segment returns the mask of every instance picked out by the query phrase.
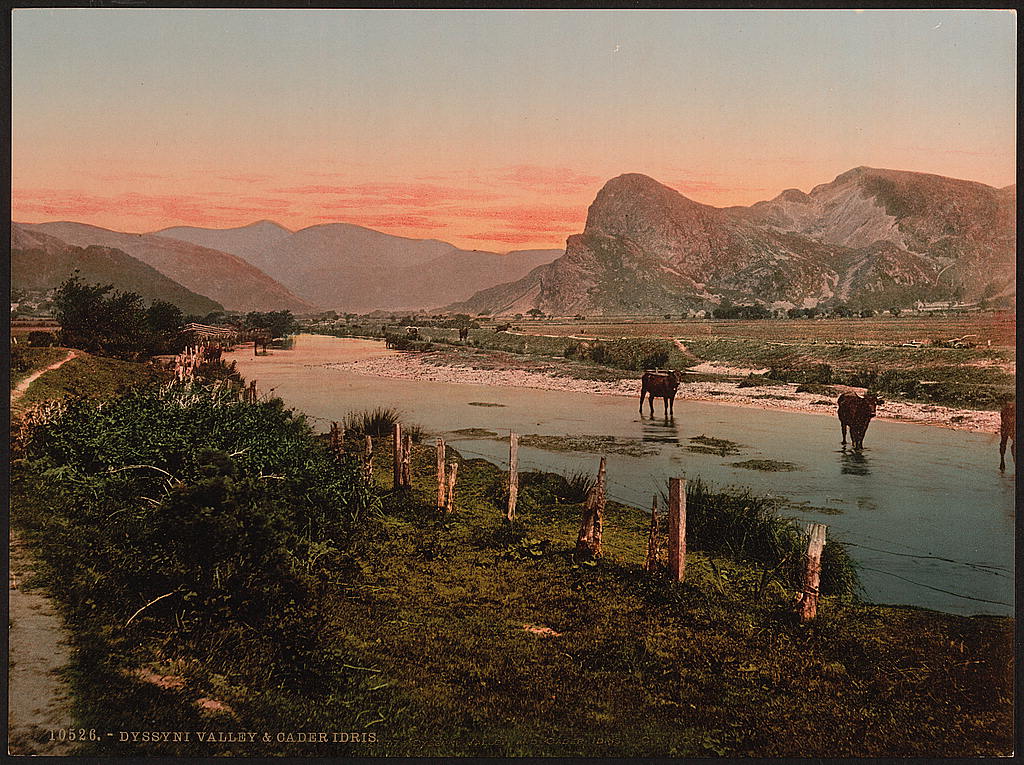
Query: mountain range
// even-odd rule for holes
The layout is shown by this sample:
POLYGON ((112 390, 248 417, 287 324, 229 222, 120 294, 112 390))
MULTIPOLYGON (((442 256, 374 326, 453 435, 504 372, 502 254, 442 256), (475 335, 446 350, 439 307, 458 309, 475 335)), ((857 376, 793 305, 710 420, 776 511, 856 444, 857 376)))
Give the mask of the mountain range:
POLYGON ((467 298, 480 289, 522 277, 538 265, 551 262, 562 254, 562 250, 536 250, 516 251, 503 255, 491 252, 462 250, 440 240, 420 240, 394 236, 351 224, 334 223, 311 226, 292 233, 277 224, 263 221, 245 227, 225 230, 180 227, 165 229, 158 234, 236 254, 313 304, 355 312, 428 308, 467 298))
POLYGON ((907 305, 917 300, 957 298, 970 301, 1013 295, 1015 288, 1015 186, 999 189, 978 183, 922 173, 857 167, 807 192, 789 188, 773 199, 745 207, 716 208, 693 201, 647 176, 629 173, 608 181, 591 204, 583 232, 569 237, 564 255, 521 279, 481 291, 468 300, 448 306, 450 310, 507 314, 538 308, 549 313, 652 313, 708 309, 728 303, 781 308, 837 303, 878 308, 907 305))
POLYGON ((999 189, 975 182, 921 173, 857 167, 806 193, 795 188, 748 207, 718 208, 696 202, 643 174, 624 174, 608 181, 590 206, 583 232, 569 236, 564 250, 524 250, 505 254, 461 249, 440 240, 404 238, 345 223, 315 225, 294 232, 269 220, 227 230, 180 226, 146 234, 122 233, 81 223, 59 222, 12 225, 12 285, 54 285, 76 268, 89 277, 189 306, 188 312, 278 310, 303 313, 330 308, 345 311, 437 309, 470 313, 515 314, 537 308, 552 314, 684 312, 732 305, 759 305, 774 309, 840 304, 875 308, 902 307, 919 300, 1007 298, 1015 293, 1015 185, 999 189))
POLYGON ((203 315, 224 309, 220 303, 189 290, 152 267, 118 249, 93 245, 85 247, 75 247, 40 231, 27 230, 15 223, 12 227, 11 256, 11 287, 20 290, 48 290, 57 286, 76 270, 84 281, 91 283, 113 284, 117 290, 135 292, 150 303, 158 299, 173 303, 187 314, 203 315))

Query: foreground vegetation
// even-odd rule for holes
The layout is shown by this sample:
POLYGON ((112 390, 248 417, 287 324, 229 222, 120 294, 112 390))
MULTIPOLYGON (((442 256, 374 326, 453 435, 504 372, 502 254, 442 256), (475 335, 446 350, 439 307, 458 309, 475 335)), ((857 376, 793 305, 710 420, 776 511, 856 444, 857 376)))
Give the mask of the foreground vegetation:
MULTIPOLYGON (((364 483, 355 439, 347 440, 353 453, 337 454, 279 399, 242 405, 228 382, 144 389, 110 397, 101 408, 78 397, 37 407, 36 427, 14 466, 11 520, 41 557, 45 580, 60 604, 78 650, 73 675, 79 725, 116 735, 83 745, 81 754, 274 755, 962 756, 1010 753, 1012 742, 1012 620, 864 605, 852 597, 857 579, 840 543, 827 544, 822 603, 817 621, 801 627, 790 614, 802 538, 767 499, 691 483, 688 494, 690 545, 686 582, 678 585, 644 571, 648 518, 611 502, 605 520, 605 557, 598 562, 577 558, 573 550, 587 478, 523 474, 519 521, 502 520, 505 474, 485 461, 460 459, 455 513, 436 511, 432 445, 413 448, 411 492, 390 492, 389 439, 376 440, 376 479, 364 483), (120 741, 119 730, 259 731, 256 744, 120 741), (357 734, 358 743, 286 743, 275 733, 337 730, 357 734)), ((390 415, 383 411, 348 417, 353 432, 380 432, 390 415)))

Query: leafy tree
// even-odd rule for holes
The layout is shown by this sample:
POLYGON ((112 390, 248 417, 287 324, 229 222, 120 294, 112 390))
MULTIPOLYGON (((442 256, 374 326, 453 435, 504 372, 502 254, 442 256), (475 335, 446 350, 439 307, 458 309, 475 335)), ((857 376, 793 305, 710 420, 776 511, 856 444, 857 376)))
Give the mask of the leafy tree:
POLYGON ((289 310, 269 312, 250 312, 245 316, 244 324, 247 329, 254 330, 267 330, 273 338, 281 337, 294 332, 300 327, 289 310))
POLYGON ((541 309, 537 308, 533 308, 527 311, 528 315, 538 318, 545 315, 541 309))
POLYGON ((134 358, 148 351, 151 339, 142 299, 137 293, 116 291, 108 297, 114 285, 88 284, 81 281, 76 273, 57 288, 54 298, 54 313, 61 326, 59 344, 102 354, 125 358, 134 358))

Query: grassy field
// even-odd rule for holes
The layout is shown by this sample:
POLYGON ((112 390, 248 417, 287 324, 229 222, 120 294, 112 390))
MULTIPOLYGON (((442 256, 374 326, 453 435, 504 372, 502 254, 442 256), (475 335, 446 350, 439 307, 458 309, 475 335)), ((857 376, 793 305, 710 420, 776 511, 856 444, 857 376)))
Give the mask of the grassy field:
MULTIPOLYGON (((1009 314, 966 314, 948 317, 860 319, 732 321, 694 321, 666 324, 634 322, 571 325, 542 320, 516 322, 519 332, 497 332, 492 328, 473 329, 466 344, 459 344, 456 329, 420 327, 421 349, 443 350, 437 360, 447 363, 487 364, 483 351, 517 355, 525 367, 533 367, 539 358, 545 370, 583 379, 618 379, 654 367, 685 369, 705 363, 744 369, 766 369, 773 380, 798 383, 844 385, 875 390, 891 398, 960 408, 996 410, 1013 397, 1015 389, 1015 347, 1004 344, 1014 322, 1009 314), (982 323, 998 341, 969 348, 907 347, 899 343, 925 337, 920 328, 933 322, 944 330, 932 332, 938 340, 984 333, 982 323), (583 342, 577 337, 603 337, 583 342)), ((380 333, 380 324, 363 327, 340 327, 334 331, 340 336, 380 333)), ((726 379, 715 375, 687 375, 686 382, 726 379)))
POLYGON ((11 347, 10 364, 10 387, 12 391, 18 383, 33 373, 48 366, 52 363, 59 361, 67 355, 68 348, 41 347, 36 348, 25 345, 16 345, 11 347))
MULTIPOLYGON (((169 374, 153 366, 97 356, 79 350, 79 357, 71 360, 59 368, 46 373, 35 381, 16 404, 16 410, 19 411, 34 403, 46 400, 61 399, 74 395, 81 395, 96 399, 105 398, 141 385, 168 379, 169 374)), ((69 348, 25 348, 12 353, 12 386, 31 373, 65 357, 69 348)))
POLYGON ((392 492, 388 439, 377 439, 375 488, 379 510, 335 526, 353 507, 343 495, 324 503, 322 482, 352 481, 354 461, 342 457, 332 469, 324 444, 272 401, 235 411, 186 392, 163 405, 146 397, 75 414, 48 432, 15 468, 11 519, 42 557, 45 581, 58 595, 78 649, 72 675, 79 726, 107 730, 259 731, 256 745, 219 742, 134 742, 105 737, 80 749, 85 755, 656 756, 959 756, 1007 754, 1012 750, 1012 619, 958 617, 918 609, 864 605, 844 594, 849 584, 839 539, 826 546, 824 599, 816 621, 803 627, 792 616, 794 557, 778 560, 773 541, 790 534, 762 499, 742 493, 720 494, 692 483, 687 579, 680 585, 644 572, 648 519, 633 509, 610 503, 605 518, 605 557, 596 563, 573 555, 581 509, 578 485, 547 474, 523 474, 517 523, 502 520, 505 474, 487 461, 461 459, 454 514, 435 510, 434 447, 413 447, 411 492, 392 492), (356 732, 360 743, 285 743, 276 732, 356 732), (153 471, 109 472, 122 459, 172 470, 176 484, 153 471), (135 617, 132 613, 164 591, 183 592, 135 617), (280 540, 264 550, 252 540, 280 540))
POLYGON ((807 319, 750 321, 738 320, 670 320, 623 318, 616 320, 527 319, 513 322, 521 331, 532 334, 570 335, 607 338, 632 337, 745 339, 788 342, 809 342, 835 340, 854 342, 899 343, 913 341, 947 340, 973 334, 972 342, 985 346, 991 340, 992 346, 1015 348, 1015 315, 1010 312, 986 312, 982 313, 905 315, 898 318, 886 317, 811 320, 807 319))

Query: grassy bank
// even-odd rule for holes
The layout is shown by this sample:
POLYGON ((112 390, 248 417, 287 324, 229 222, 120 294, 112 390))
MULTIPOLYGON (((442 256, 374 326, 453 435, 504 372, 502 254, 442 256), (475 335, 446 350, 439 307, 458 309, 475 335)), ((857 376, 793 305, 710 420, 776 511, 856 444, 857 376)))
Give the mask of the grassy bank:
POLYGON ((1008 753, 1012 746, 1012 621, 860 604, 848 595, 854 583, 840 544, 826 545, 824 593, 818 620, 802 627, 790 615, 801 538, 764 499, 691 483, 688 577, 680 586, 644 571, 648 518, 633 509, 610 503, 605 520, 606 558, 596 563, 575 558, 573 549, 580 518, 581 483, 546 474, 523 474, 519 521, 502 520, 504 473, 485 461, 460 459, 455 513, 437 513, 433 446, 413 447, 411 492, 391 493, 389 439, 375 439, 376 473, 373 485, 363 484, 356 455, 334 455, 302 418, 275 401, 245 406, 220 389, 156 389, 118 397, 100 408, 72 399, 42 423, 14 476, 11 518, 38 552, 76 642, 75 690, 81 726, 101 730, 259 731, 258 743, 124 742, 115 737, 83 745, 83 754, 297 755, 941 756, 1008 753), (275 732, 340 731, 359 733, 360 743, 283 743, 275 732))
MULTIPOLYGON (((762 338, 683 338, 681 347, 667 339, 640 337, 598 341, 583 341, 568 337, 496 332, 492 329, 471 330, 467 342, 458 341, 458 330, 426 327, 419 329, 420 338, 407 349, 441 351, 440 361, 457 365, 486 363, 486 352, 508 354, 509 360, 520 359, 528 368, 535 365, 580 379, 604 380, 638 376, 639 371, 650 368, 686 369, 705 362, 726 366, 769 370, 764 380, 789 383, 864 387, 901 400, 960 408, 998 410, 1015 392, 1015 350, 1003 347, 947 348, 925 346, 921 348, 829 342, 777 342, 762 338)), ((352 326, 328 330, 336 336, 380 336, 380 325, 352 326)), ((730 379, 723 375, 689 374, 684 383, 730 379)), ((619 328, 628 333, 628 324, 619 328)))

